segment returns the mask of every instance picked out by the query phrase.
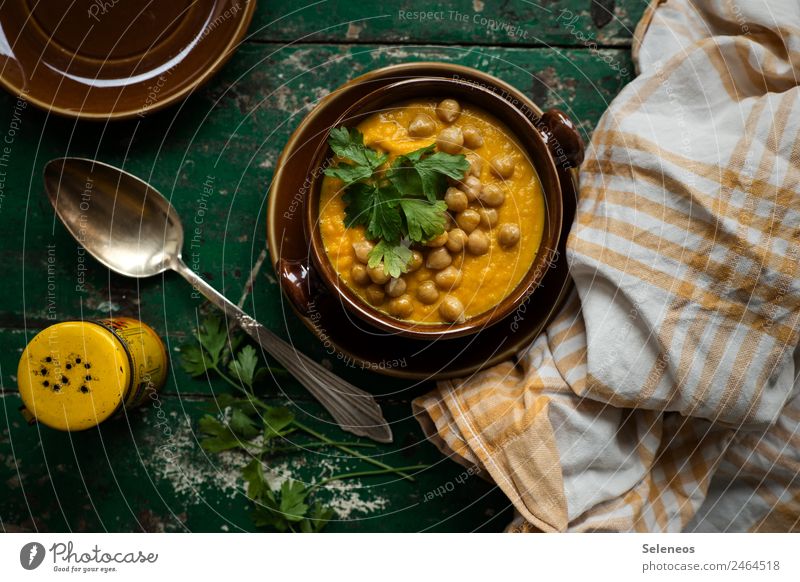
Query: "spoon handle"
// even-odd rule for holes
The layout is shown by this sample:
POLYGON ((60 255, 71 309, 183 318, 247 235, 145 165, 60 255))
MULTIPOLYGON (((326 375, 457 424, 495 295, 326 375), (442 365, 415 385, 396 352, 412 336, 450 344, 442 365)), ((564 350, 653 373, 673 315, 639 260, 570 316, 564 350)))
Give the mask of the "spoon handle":
POLYGON ((182 261, 178 260, 172 267, 212 303, 223 311, 227 317, 233 320, 267 352, 291 373, 328 411, 343 430, 359 436, 364 436, 383 443, 392 442, 392 432, 378 404, 372 395, 350 384, 319 364, 306 356, 248 315, 206 282, 182 261))

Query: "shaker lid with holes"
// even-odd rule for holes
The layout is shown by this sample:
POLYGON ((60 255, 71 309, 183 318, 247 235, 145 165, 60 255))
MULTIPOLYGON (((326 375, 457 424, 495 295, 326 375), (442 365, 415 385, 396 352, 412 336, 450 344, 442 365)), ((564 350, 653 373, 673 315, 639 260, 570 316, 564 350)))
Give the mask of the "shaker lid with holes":
POLYGON ((94 322, 60 322, 38 333, 24 350, 18 366, 18 386, 24 405, 22 410, 25 417, 32 422, 36 421, 58 430, 75 431, 91 428, 114 414, 120 408, 131 381, 131 367, 128 353, 122 342, 109 330, 94 322))

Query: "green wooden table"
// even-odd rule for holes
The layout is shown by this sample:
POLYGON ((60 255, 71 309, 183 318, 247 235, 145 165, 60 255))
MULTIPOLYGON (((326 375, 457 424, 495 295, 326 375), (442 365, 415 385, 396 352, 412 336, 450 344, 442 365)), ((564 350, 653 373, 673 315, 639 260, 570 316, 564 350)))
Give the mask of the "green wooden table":
MULTIPOLYGON (((0 168, 0 257, 4 266, 0 311, 0 530, 14 531, 253 531, 250 506, 237 475, 242 459, 235 454, 209 455, 196 444, 197 418, 214 408, 215 394, 229 391, 223 382, 192 379, 174 364, 159 409, 149 406, 94 430, 69 435, 25 423, 17 410, 16 367, 23 348, 36 333, 55 321, 129 314, 152 324, 166 341, 172 358, 190 337, 202 305, 183 281, 173 274, 139 282, 114 275, 92 260, 80 261, 78 247, 56 220, 43 192, 41 173, 46 160, 65 155, 93 157, 122 167, 150 181, 171 199, 186 223, 201 218, 202 240, 195 250, 203 277, 234 300, 242 296, 248 277, 265 246, 266 194, 278 155, 292 130, 316 101, 347 80, 383 65, 419 60, 449 61, 485 70, 528 92, 542 107, 560 107, 579 122, 586 139, 609 102, 633 76, 630 49, 631 33, 646 4, 641 0, 566 0, 516 1, 446 0, 434 15, 420 15, 431 3, 391 0, 375 3, 323 0, 306 6, 288 0, 261 0, 246 41, 216 77, 181 104, 142 120, 104 124, 62 120, 28 106, 19 122, 12 123, 15 97, 0 94, 0 134, 10 138, 8 164, 0 168), (203 184, 210 184, 214 194, 203 196, 203 184), (176 455, 159 454, 166 445, 176 455)), ((431 464, 413 483, 380 477, 345 482, 321 494, 340 514, 327 531, 498 531, 511 519, 511 507, 500 491, 441 455, 425 439, 410 410, 410 399, 432 387, 391 379, 331 363, 349 381, 383 395, 381 403, 394 428, 395 443, 371 451, 393 465, 431 464)), ((320 362, 328 357, 316 339, 285 309, 269 262, 259 270, 244 308, 320 362)), ((294 381, 283 380, 259 388, 276 404, 291 401, 300 416, 333 439, 344 436, 294 381)), ((317 452, 280 457, 275 469, 305 480, 364 467, 351 459, 317 452)))

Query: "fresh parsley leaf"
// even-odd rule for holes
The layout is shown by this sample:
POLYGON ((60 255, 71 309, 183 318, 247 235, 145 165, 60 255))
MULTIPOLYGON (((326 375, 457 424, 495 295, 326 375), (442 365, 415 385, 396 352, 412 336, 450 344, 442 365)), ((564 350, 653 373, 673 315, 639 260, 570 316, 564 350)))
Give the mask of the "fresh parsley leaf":
POLYGON ((280 436, 286 433, 282 432, 294 421, 295 417, 290 409, 283 407, 268 407, 262 415, 264 426, 264 432, 265 440, 268 440, 276 436, 280 436))
POLYGON ((215 453, 227 450, 238 448, 243 444, 239 438, 230 430, 230 428, 216 418, 210 415, 205 415, 200 419, 198 424, 200 431, 203 436, 200 441, 202 448, 210 452, 215 453))
POLYGON ((223 350, 225 348, 228 338, 227 330, 222 321, 215 315, 209 315, 204 320, 197 332, 198 339, 201 345, 206 351, 210 357, 210 362, 208 367, 214 366, 218 363, 223 350))
POLYGON ((201 376, 207 373, 207 364, 210 362, 208 354, 200 347, 195 345, 183 345, 181 349, 180 361, 182 369, 192 377, 196 377, 201 376))
POLYGON ((282 483, 280 491, 280 510, 286 520, 293 522, 301 521, 310 507, 305 502, 309 490, 300 482, 291 480, 287 480, 282 483))
POLYGON ((290 524, 281 513, 280 508, 271 491, 267 488, 268 494, 262 494, 262 496, 255 500, 256 504, 253 514, 253 518, 254 524, 258 527, 271 527, 279 532, 284 532, 290 528, 290 524))
POLYGON ((369 178, 377 168, 387 161, 388 155, 380 153, 364 145, 363 136, 358 130, 341 127, 331 130, 328 142, 334 153, 340 158, 349 161, 351 165, 340 164, 335 167, 327 168, 324 174, 341 179, 346 185, 369 178))
POLYGON ((359 225, 368 226, 372 213, 372 209, 376 195, 376 187, 371 184, 357 183, 347 188, 343 196, 343 200, 346 205, 344 222, 346 227, 349 228, 359 225))
POLYGON ((347 185, 366 179, 372 176, 374 170, 369 166, 364 166, 340 164, 340 165, 326 169, 324 173, 325 175, 340 179, 347 185))
POLYGON ((247 484, 247 496, 254 500, 259 498, 267 492, 271 493, 263 471, 261 459, 255 458, 242 468, 242 476, 247 484))
POLYGON ((307 518, 302 521, 300 525, 300 528, 303 533, 316 533, 322 530, 333 517, 335 514, 333 510, 322 505, 319 501, 315 501, 307 515, 307 518))
POLYGON ((258 365, 258 354, 253 346, 247 345, 238 352, 235 359, 230 363, 229 368, 232 374, 248 387, 252 388, 257 365, 258 365))
POLYGON ((399 201, 406 220, 409 238, 416 242, 423 242, 439 235, 445 230, 447 204, 439 200, 432 202, 427 200, 407 198, 399 201))
POLYGON ((451 154, 441 151, 420 159, 414 163, 414 166, 420 174, 427 173, 437 173, 458 180, 463 179, 465 174, 470 166, 465 156, 461 154, 451 154))
POLYGON ((429 201, 433 202, 440 198, 446 187, 445 178, 462 179, 469 168, 469 164, 464 155, 455 155, 444 152, 430 153, 434 150, 432 145, 396 158, 388 174, 389 178, 402 195, 409 197, 417 197, 424 195, 429 201))
POLYGON ((367 236, 371 239, 380 240, 399 241, 402 235, 402 219, 397 207, 400 197, 396 189, 388 185, 381 187, 359 183, 354 185, 346 191, 343 199, 347 205, 346 210, 345 224, 348 228, 359 224, 367 227, 367 236))
POLYGON ((231 417, 228 426, 234 434, 245 439, 251 439, 260 433, 260 430, 254 421, 249 416, 239 409, 236 408, 231 411, 231 417))
POLYGON ((381 239, 392 242, 398 242, 402 235, 402 219, 396 208, 400 199, 398 193, 395 188, 389 186, 376 189, 373 201, 372 211, 369 223, 367 226, 367 235, 372 239, 380 240, 381 239))
POLYGON ((412 257, 412 251, 401 243, 393 244, 381 239, 369 253, 368 260, 368 267, 374 268, 383 263, 384 267, 384 271, 392 277, 399 277, 406 268, 412 257))

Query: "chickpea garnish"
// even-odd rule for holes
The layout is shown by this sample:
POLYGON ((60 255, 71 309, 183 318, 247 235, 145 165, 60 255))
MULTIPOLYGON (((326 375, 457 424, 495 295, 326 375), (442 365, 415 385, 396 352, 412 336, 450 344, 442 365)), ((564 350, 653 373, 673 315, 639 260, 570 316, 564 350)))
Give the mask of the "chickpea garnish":
POLYGON ((435 122, 428 114, 421 113, 416 115, 409 125, 408 130, 409 135, 413 137, 427 137, 432 135, 436 128, 435 122))
POLYGON ((460 104, 455 99, 445 99, 439 103, 436 109, 437 116, 443 121, 447 123, 452 123, 460 116, 461 110, 460 104))
POLYGON ((467 176, 460 184, 460 189, 466 194, 469 201, 473 201, 477 199, 482 189, 482 183, 476 176, 467 176))
POLYGON ((356 258, 362 263, 367 264, 368 262, 368 256, 374 247, 373 243, 366 240, 353 243, 353 247, 356 258))
POLYGON ((439 297, 439 292, 436 285, 433 281, 428 280, 421 283, 417 289, 417 299, 423 303, 429 305, 437 301, 439 297))
POLYGON ((484 140, 480 130, 473 126, 467 126, 462 129, 464 146, 474 150, 484 145, 484 140))
POLYGON ((506 179, 511 177, 513 175, 515 168, 515 163, 512 157, 508 155, 495 156, 491 161, 491 166, 492 170, 498 177, 506 179))
POLYGON ((376 284, 372 284, 367 287, 366 292, 367 298, 370 303, 375 306, 381 305, 385 298, 385 292, 382 286, 376 284))
POLYGON ((513 223, 505 223, 500 226, 498 233, 498 241, 501 246, 508 248, 515 246, 519 241, 521 237, 520 229, 518 225, 513 223))
POLYGON ((464 141, 462 130, 457 127, 447 127, 440 132, 436 140, 436 144, 440 150, 452 154, 456 154, 461 151, 464 141))
POLYGON ((490 244, 489 238, 483 230, 474 230, 469 235, 467 246, 469 252, 475 255, 482 255, 488 252, 490 244))
POLYGON ((460 323, 465 321, 463 303, 455 297, 448 295, 442 301, 439 307, 439 312, 443 319, 450 322, 460 323))
POLYGON ((399 278, 392 278, 385 286, 385 293, 391 297, 399 297, 405 293, 407 288, 407 284, 405 280, 401 277, 399 278))
POLYGON ((478 155, 473 153, 470 153, 466 155, 467 160, 470 165, 470 167, 468 171, 469 175, 480 178, 481 172, 483 165, 483 160, 478 155))
POLYGON ((505 194, 502 188, 496 184, 485 184, 477 198, 485 205, 491 207, 497 207, 503 204, 505 200, 505 194))
POLYGON ((360 263, 356 263, 351 269, 351 277, 354 282, 359 285, 364 286, 368 285, 371 281, 367 269, 365 265, 360 263))
POLYGON ((407 272, 411 273, 416 271, 422 266, 424 259, 422 254, 418 251, 414 250, 412 253, 412 258, 407 267, 407 272))
POLYGON ((394 316, 404 318, 408 317, 413 313, 414 309, 413 303, 408 295, 402 295, 402 296, 394 298, 389 302, 388 309, 389 313, 394 316))
POLYGON ((444 246, 448 240, 448 236, 446 232, 444 232, 430 240, 425 243, 425 246, 432 248, 436 248, 444 246))
POLYGON ((462 251, 466 244, 469 236, 460 228, 456 228, 449 231, 448 236, 448 240, 445 247, 452 253, 457 253, 462 251))
POLYGON ((383 264, 380 264, 375 267, 368 267, 367 269, 368 275, 372 282, 378 285, 383 285, 389 281, 390 277, 385 271, 383 264))
POLYGON ((456 221, 459 227, 467 233, 470 233, 476 229, 480 222, 480 216, 476 210, 468 209, 460 213, 456 217, 456 221))
POLYGON ((462 191, 453 187, 447 189, 444 200, 447 205, 448 209, 454 212, 461 212, 467 208, 469 202, 466 194, 462 191))
POLYGON ((441 289, 447 291, 455 288, 460 285, 462 278, 461 271, 453 266, 449 266, 442 270, 435 275, 434 280, 437 286, 441 289))
POLYGON ((443 269, 452 263, 452 257, 446 248, 439 247, 430 252, 427 257, 426 266, 427 268, 437 270, 443 269))
POLYGON ((480 226, 488 230, 495 226, 498 221, 498 215, 497 211, 493 208, 481 208, 477 210, 480 217, 480 226))

